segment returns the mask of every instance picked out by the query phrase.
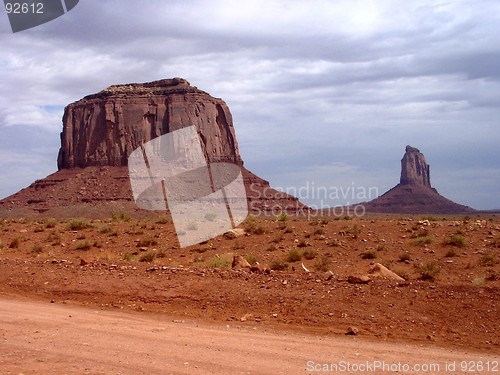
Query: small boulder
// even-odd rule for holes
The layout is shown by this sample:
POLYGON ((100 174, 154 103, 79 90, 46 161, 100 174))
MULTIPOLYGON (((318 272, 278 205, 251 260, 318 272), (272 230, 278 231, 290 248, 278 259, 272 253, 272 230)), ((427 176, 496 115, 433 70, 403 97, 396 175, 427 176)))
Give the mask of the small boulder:
POLYGON ((388 279, 403 282, 406 280, 404 279, 381 264, 379 263, 375 263, 375 264, 369 272, 371 274, 374 276, 382 277, 388 279))
POLYGON ((350 275, 347 280, 348 283, 355 284, 366 284, 370 282, 371 280, 371 278, 369 276, 365 275, 350 275))
POLYGON ((358 328, 353 326, 349 326, 347 330, 346 335, 349 335, 356 336, 360 333, 359 332, 358 328))

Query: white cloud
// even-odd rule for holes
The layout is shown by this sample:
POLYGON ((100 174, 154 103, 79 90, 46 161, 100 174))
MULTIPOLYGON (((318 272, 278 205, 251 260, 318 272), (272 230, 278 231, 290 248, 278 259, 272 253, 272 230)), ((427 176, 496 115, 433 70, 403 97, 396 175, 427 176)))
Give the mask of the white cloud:
MULTIPOLYGON (((278 0, 236 2, 227 0, 205 1, 134 2, 85 0, 65 16, 34 29, 12 35, 7 24, 0 24, 2 51, 0 58, 0 126, 42 128, 55 137, 48 153, 31 146, 22 150, 22 155, 32 154, 38 161, 38 171, 50 170, 54 164, 47 155, 56 155, 63 106, 115 83, 138 82, 180 76, 213 95, 225 99, 232 110, 241 151, 247 167, 279 186, 300 185, 302 177, 310 181, 348 185, 353 181, 383 189, 393 186, 399 180, 399 161, 407 143, 419 147, 432 165, 432 179, 452 185, 458 169, 476 165, 478 170, 491 170, 500 158, 498 147, 500 140, 498 98, 500 94, 500 3, 496 1, 462 1, 444 2, 437 0, 406 2, 395 0, 292 1, 278 0)), ((462 203, 483 208, 498 205, 490 187, 500 183, 499 174, 478 186, 456 183, 456 193, 462 203)), ((12 167, 0 185, 0 196, 10 193, 5 181, 27 170, 19 160, 17 170, 12 167)), ((17 155, 15 144, 2 151, 17 155)), ((33 179, 43 177, 29 169, 33 179)))

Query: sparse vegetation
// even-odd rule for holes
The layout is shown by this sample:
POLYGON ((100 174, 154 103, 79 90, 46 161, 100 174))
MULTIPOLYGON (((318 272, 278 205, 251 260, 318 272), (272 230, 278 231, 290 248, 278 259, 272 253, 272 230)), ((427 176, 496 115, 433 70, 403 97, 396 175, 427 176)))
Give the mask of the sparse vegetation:
POLYGON ((327 242, 327 245, 333 247, 337 247, 341 246, 341 244, 339 240, 337 239, 332 239, 327 242))
POLYGON ((160 217, 156 220, 156 224, 167 224, 171 222, 170 218, 165 215, 160 217))
POLYGON ((48 235, 46 241, 51 243, 52 246, 56 246, 61 244, 61 238, 59 234, 55 231, 53 229, 48 235))
POLYGON ((472 281, 472 284, 476 286, 481 287, 485 286, 486 280, 484 276, 477 276, 479 277, 475 277, 472 281))
POLYGON ((125 261, 129 261, 129 262, 138 260, 137 259, 137 254, 132 252, 128 252, 124 254, 123 253, 122 259, 125 261))
POLYGON ((12 239, 9 245, 9 248, 13 249, 17 249, 19 246, 21 241, 19 237, 15 237, 17 238, 12 239))
POLYGON ((139 247, 145 247, 154 246, 158 244, 158 242, 154 239, 149 238, 145 238, 138 241, 136 246, 139 247))
POLYGON ((467 243, 465 238, 463 235, 459 234, 455 234, 449 237, 444 240, 443 244, 449 246, 455 246, 461 248, 465 247, 467 243))
POLYGON ((305 239, 301 239, 297 244, 297 247, 301 248, 306 247, 307 247, 307 243, 305 239))
POLYGON ((33 246, 31 252, 32 255, 35 256, 43 252, 43 248, 40 244, 36 244, 34 245, 33 246))
POLYGON ((247 219, 245 221, 243 225, 245 232, 252 234, 261 235, 265 233, 266 233, 266 231, 264 227, 258 223, 256 218, 252 215, 249 215, 247 219))
POLYGON ((92 224, 86 220, 84 219, 73 219, 68 223, 67 228, 69 230, 75 231, 82 230, 92 227, 92 224))
POLYGON ((434 281, 440 271, 440 268, 436 262, 431 261, 424 264, 420 264, 416 267, 417 269, 420 273, 420 278, 421 280, 425 280, 434 281))
POLYGON ((84 240, 86 241, 81 241, 76 243, 75 248, 75 250, 79 250, 84 251, 89 250, 92 246, 89 241, 84 240))
POLYGON ((293 233, 293 229, 289 227, 287 227, 286 229, 285 227, 284 233, 286 234, 293 233))
POLYGON ((404 253, 399 256, 399 262, 406 262, 411 261, 411 255, 408 253, 404 253))
POLYGON ((456 257, 457 255, 456 251, 453 249, 451 249, 447 251, 445 255, 445 257, 456 257))
POLYGON ((152 251, 148 251, 140 256, 139 259, 140 262, 152 262, 156 257, 156 253, 152 251))
POLYGON ((425 237, 420 237, 414 238, 411 242, 413 245, 422 247, 432 243, 432 238, 428 236, 423 236, 425 237))
POLYGON ((331 266, 331 262, 329 258, 325 255, 323 256, 321 256, 314 264, 314 269, 319 272, 325 272, 329 271, 331 266))
POLYGON ((314 232, 313 234, 316 235, 324 235, 324 229, 322 228, 317 228, 314 232))
POLYGON ((245 257, 245 258, 250 265, 253 265, 257 263, 257 258, 252 254, 250 254, 245 257))
POLYGON ((361 254, 361 258, 364 259, 374 259, 378 256, 377 255, 375 251, 367 250, 369 251, 366 251, 361 254))
POLYGON ((271 270, 279 271, 283 271, 288 269, 288 264, 282 260, 276 259, 272 261, 270 265, 271 270))
POLYGON ((99 229, 99 233, 104 234, 110 233, 114 231, 113 230, 111 226, 104 226, 99 229))
POLYGON ((286 213, 282 213, 277 216, 276 215, 276 220, 282 222, 287 221, 288 219, 288 217, 286 213))
POLYGON ((45 227, 48 229, 56 228, 54 227, 58 224, 57 223, 56 219, 50 218, 45 221, 45 227))
POLYGON ((216 256, 211 258, 207 261, 207 266, 210 268, 230 268, 232 262, 227 259, 221 258, 216 256))
POLYGON ((479 261, 479 264, 482 266, 493 266, 498 263, 498 261, 494 255, 490 253, 482 255, 482 256, 479 261))
POLYGON ((353 237, 351 238, 357 239, 361 233, 361 229, 356 223, 354 226, 347 229, 346 228, 346 233, 350 234, 353 237))
POLYGON ((306 250, 303 252, 303 256, 306 260, 310 260, 314 259, 317 255, 317 252, 313 250, 306 250))
POLYGON ((130 216, 122 212, 122 213, 117 214, 113 213, 112 216, 112 220, 116 222, 129 222, 133 219, 130 216))
POLYGON ((298 250, 294 249, 291 249, 287 252, 286 257, 286 261, 291 263, 300 261, 302 259, 302 255, 298 250))

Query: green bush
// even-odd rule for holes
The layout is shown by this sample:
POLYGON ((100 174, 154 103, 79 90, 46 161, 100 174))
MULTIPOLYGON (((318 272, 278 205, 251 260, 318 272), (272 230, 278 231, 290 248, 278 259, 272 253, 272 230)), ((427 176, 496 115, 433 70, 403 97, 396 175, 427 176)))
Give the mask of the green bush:
POLYGON ((288 268, 288 264, 285 262, 281 260, 275 259, 277 260, 273 260, 270 265, 271 270, 282 271, 287 270, 288 268))
POLYGON ((279 221, 283 222, 288 220, 288 217, 286 213, 282 213, 277 216, 276 215, 276 220, 279 221))
POLYGON ((75 250, 80 250, 84 251, 88 250, 93 246, 87 241, 81 241, 75 244, 75 250))
POLYGON ((123 213, 118 214, 112 213, 112 220, 118 222, 130 222, 132 218, 128 215, 122 212, 123 213))
POLYGON ((152 262, 156 257, 156 256, 155 252, 151 251, 150 251, 143 254, 139 257, 139 261, 142 262, 152 262))
POLYGON ((410 242, 414 245, 423 247, 424 246, 432 243, 432 238, 431 238, 427 236, 423 236, 425 237, 419 237, 415 238, 410 242))
POLYGON ((436 263, 432 261, 430 262, 426 262, 428 263, 418 265, 417 268, 420 273, 420 279, 423 280, 428 280, 433 281, 439 273, 440 269, 437 263, 436 263))
POLYGON ((74 219, 69 222, 67 227, 69 231, 70 230, 77 231, 79 230, 83 230, 92 227, 91 223, 84 219, 74 219))
POLYGON ((298 250, 294 249, 290 249, 287 254, 286 257, 286 261, 291 263, 300 261, 302 259, 302 255, 298 250))
POLYGON ((461 248, 465 247, 467 243, 465 237, 464 237, 460 234, 455 234, 449 237, 444 240, 443 244, 449 246, 455 246, 461 248))

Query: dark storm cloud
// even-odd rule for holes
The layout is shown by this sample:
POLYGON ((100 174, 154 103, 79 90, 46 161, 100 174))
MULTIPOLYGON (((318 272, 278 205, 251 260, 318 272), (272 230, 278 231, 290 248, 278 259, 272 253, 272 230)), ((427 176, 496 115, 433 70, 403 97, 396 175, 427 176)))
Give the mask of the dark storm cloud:
MULTIPOLYGON (((431 177, 438 183, 454 185, 449 197, 463 203, 481 208, 500 207, 493 186, 500 184, 498 143, 500 139, 498 98, 500 94, 500 35, 497 30, 500 19, 500 4, 495 1, 472 2, 468 1, 441 2, 437 1, 280 1, 161 1, 84 0, 70 13, 40 27, 13 35, 5 19, 0 24, 2 51, 0 58, 0 129, 41 128, 49 138, 42 138, 48 149, 40 150, 34 143, 23 143, 19 134, 29 138, 30 131, 8 133, 13 141, 1 147, 3 177, 12 182, 21 170, 33 180, 54 169, 63 106, 115 83, 140 82, 181 75, 200 88, 226 100, 232 110, 241 151, 247 167, 279 186, 303 184, 305 179, 349 186, 354 182, 388 188, 399 179, 399 161, 407 143, 419 147, 435 168, 431 177), (460 181, 461 176, 479 179, 482 188, 460 181), (23 153, 41 173, 36 173, 18 158, 23 153)), ((4 179, 0 188, 0 195, 10 194, 27 183, 6 184, 4 179)))

